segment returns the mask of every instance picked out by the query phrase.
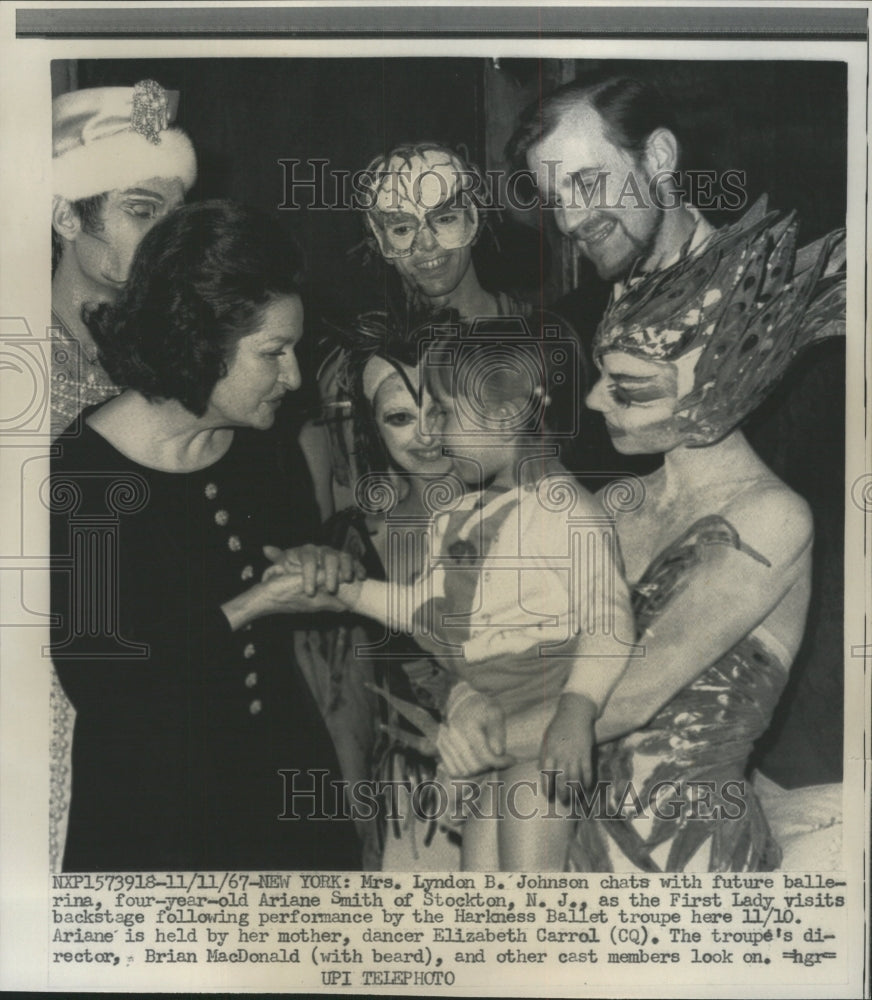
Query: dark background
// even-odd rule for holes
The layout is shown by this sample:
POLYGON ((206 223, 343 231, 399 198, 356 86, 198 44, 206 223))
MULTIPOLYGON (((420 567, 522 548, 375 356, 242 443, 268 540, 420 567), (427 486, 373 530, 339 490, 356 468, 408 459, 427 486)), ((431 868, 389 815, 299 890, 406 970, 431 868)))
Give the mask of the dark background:
MULTIPOLYGON (((200 176, 188 200, 226 196, 274 212, 285 199, 283 159, 329 159, 328 170, 359 171, 374 157, 399 142, 429 138, 478 153, 483 149, 481 77, 482 61, 442 59, 391 60, 225 59, 86 61, 78 63, 78 87, 129 85, 147 77, 181 93, 177 121, 189 134, 197 152, 200 176)), ((365 237, 360 214, 349 209, 310 211, 304 209, 279 211, 304 249, 310 278, 326 310, 362 301, 372 280, 362 274, 363 253, 349 254, 365 237)), ((333 201, 333 184, 327 184, 325 201, 333 201)), ((299 176, 310 176, 307 166, 299 165, 299 176)), ((305 205, 309 195, 301 190, 297 196, 305 205)))
MULTIPOLYGON (((749 202, 767 191, 772 208, 799 210, 805 240, 844 224, 846 208, 847 77, 845 64, 833 62, 566 61, 461 59, 441 58, 359 59, 223 59, 85 60, 53 67, 57 88, 73 89, 61 83, 64 69, 76 88, 129 84, 152 77, 167 88, 180 90, 178 122, 191 136, 198 154, 199 178, 189 198, 230 197, 274 212, 284 200, 284 159, 327 159, 330 169, 356 171, 398 142, 431 139, 466 151, 476 164, 492 166, 503 161, 488 121, 505 120, 499 144, 518 111, 560 74, 562 79, 597 68, 655 78, 672 102, 678 118, 684 169, 746 170, 749 202)), ((362 252, 348 254, 365 237, 360 217, 349 208, 324 211, 281 211, 306 252, 319 310, 352 310, 369 302, 381 272, 364 270, 362 252)), ((484 279, 530 291, 543 280, 540 239, 536 230, 512 224, 498 227, 503 258, 499 277, 484 263, 484 279)), ((553 238, 544 265, 556 266, 553 238)), ((711 218, 717 225, 731 220, 727 214, 711 218)), ((592 280, 583 264, 579 281, 592 280)))

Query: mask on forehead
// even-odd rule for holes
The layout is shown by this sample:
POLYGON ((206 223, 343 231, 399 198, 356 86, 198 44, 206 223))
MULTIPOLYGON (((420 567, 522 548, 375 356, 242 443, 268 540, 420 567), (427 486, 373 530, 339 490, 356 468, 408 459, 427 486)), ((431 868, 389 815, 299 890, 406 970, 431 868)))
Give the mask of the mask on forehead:
POLYGON ((420 399, 419 378, 417 370, 398 361, 388 359, 379 355, 375 355, 367 362, 362 375, 362 386, 364 395, 370 403, 374 403, 375 397, 384 382, 393 375, 399 375, 413 400, 418 406, 420 399))
POLYGON ((836 231, 803 248, 796 249, 798 222, 793 214, 784 219, 768 212, 764 195, 739 222, 717 231, 697 253, 684 255, 672 266, 631 281, 625 293, 607 309, 594 340, 594 352, 597 360, 610 351, 620 351, 649 360, 675 362, 679 378, 679 398, 675 418, 688 446, 702 446, 720 441, 763 401, 802 349, 818 339, 845 334, 844 230, 836 231))
POLYGON ((428 230, 439 247, 445 250, 459 249, 471 245, 479 234, 479 218, 478 209, 468 191, 473 172, 451 151, 436 148, 414 152, 407 156, 395 154, 387 162, 383 157, 368 168, 367 174, 371 182, 367 223, 378 244, 382 256, 388 259, 402 258, 412 254, 421 229, 428 230))

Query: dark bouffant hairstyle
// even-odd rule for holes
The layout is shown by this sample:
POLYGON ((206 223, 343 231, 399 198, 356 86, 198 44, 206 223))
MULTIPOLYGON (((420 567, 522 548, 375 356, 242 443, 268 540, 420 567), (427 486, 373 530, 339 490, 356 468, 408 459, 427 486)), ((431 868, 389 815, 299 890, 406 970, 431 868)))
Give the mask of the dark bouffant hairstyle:
POLYGON ((506 146, 506 157, 514 166, 522 166, 529 149, 549 136, 557 127, 566 111, 581 104, 589 104, 603 119, 607 137, 614 145, 631 153, 638 158, 643 153, 647 139, 657 128, 667 128, 677 135, 675 118, 671 107, 655 83, 627 76, 591 74, 582 77, 554 91, 543 100, 537 99, 522 112, 518 126, 506 146))
POLYGON ((275 221, 259 212, 227 200, 214 200, 183 206, 152 227, 139 246, 126 286, 114 304, 103 304, 85 313, 85 319, 96 343, 107 374, 119 387, 136 389, 149 399, 176 399, 197 417, 205 413, 215 383, 227 373, 227 363, 234 343, 258 327, 265 306, 277 297, 299 293, 302 259, 299 249, 275 221))

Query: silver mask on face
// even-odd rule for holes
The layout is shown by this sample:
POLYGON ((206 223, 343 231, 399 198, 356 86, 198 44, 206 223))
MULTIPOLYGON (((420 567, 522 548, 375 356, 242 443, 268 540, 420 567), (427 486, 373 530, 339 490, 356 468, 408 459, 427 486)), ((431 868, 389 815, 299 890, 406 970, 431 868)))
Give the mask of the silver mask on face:
POLYGON ((409 256, 413 253, 421 231, 428 230, 437 245, 444 250, 456 250, 471 245, 479 235, 479 210, 467 190, 472 173, 455 154, 446 149, 422 147, 420 151, 407 156, 394 155, 388 160, 381 158, 373 163, 366 172, 369 181, 367 223, 383 257, 390 260, 409 256))

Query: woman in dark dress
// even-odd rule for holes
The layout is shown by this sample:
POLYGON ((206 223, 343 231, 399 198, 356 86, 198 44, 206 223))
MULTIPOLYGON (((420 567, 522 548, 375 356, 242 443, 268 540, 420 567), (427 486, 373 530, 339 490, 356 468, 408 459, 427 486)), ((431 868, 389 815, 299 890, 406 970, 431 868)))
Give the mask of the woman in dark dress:
MULTIPOLYGON (((138 252, 129 283, 115 306, 101 306, 88 320, 106 369, 124 393, 86 413, 82 433, 66 432, 51 471, 53 658, 59 678, 77 713, 73 744, 73 790, 63 870, 294 869, 354 869, 360 865, 357 836, 330 781, 341 777, 332 740, 291 650, 300 587, 284 577, 261 581, 272 556, 318 537, 321 525, 302 453, 271 430, 281 398, 301 385, 295 349, 302 333, 298 254, 272 221, 230 202, 206 202, 181 209, 152 229, 138 252)), ((298 552, 310 588, 354 575, 350 559, 308 546, 298 552)))

